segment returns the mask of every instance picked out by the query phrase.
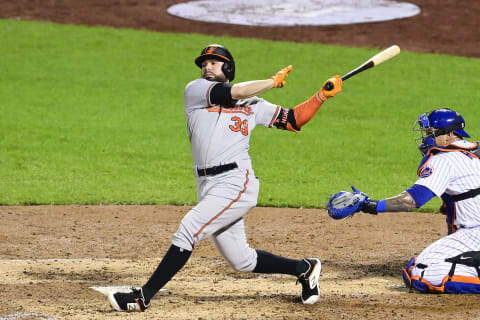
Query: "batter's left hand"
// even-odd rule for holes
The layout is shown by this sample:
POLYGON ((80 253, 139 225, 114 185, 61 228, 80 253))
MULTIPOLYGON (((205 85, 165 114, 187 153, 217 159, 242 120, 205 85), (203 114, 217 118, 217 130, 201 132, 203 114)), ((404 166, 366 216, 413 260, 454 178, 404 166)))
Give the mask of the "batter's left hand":
POLYGON ((273 87, 276 88, 282 88, 286 83, 285 78, 288 77, 288 73, 292 71, 293 68, 292 65, 287 66, 289 67, 284 68, 277 72, 274 76, 270 77, 274 82, 273 87))
POLYGON ((319 90, 319 95, 321 100, 324 101, 335 96, 336 94, 342 90, 342 82, 343 82, 339 75, 335 75, 324 82, 320 91, 319 90), (330 87, 328 91, 326 87, 330 87), (330 88, 333 86, 332 90, 330 88), (326 85, 329 84, 328 86, 326 85))

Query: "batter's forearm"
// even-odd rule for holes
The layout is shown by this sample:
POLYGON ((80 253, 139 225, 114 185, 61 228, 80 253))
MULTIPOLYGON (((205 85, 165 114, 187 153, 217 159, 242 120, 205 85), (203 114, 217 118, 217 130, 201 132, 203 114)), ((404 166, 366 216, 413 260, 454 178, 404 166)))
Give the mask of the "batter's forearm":
POLYGON ((270 79, 264 80, 258 80, 245 82, 237 83, 232 86, 231 91, 232 99, 236 100, 249 98, 255 96, 264 92, 272 88, 274 84, 274 80, 270 79))

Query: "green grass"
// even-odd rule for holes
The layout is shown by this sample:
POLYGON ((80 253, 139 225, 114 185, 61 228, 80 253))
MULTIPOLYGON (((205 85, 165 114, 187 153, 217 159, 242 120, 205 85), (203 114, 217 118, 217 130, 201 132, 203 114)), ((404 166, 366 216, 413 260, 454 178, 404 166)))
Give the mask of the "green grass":
MULTIPOLYGON (((285 107, 292 107, 310 97, 331 74, 344 74, 378 52, 379 48, 363 49, 315 44, 303 44, 189 34, 171 34, 142 31, 71 26, 0 19, 0 205, 23 204, 195 204, 196 187, 192 171, 192 162, 183 109, 183 90, 186 83, 199 76, 199 70, 192 61, 207 43, 223 43, 233 52, 237 67, 236 82, 267 78, 289 63, 295 66, 284 89, 273 89, 262 96, 285 107)), ((414 143, 413 122, 420 113, 442 106, 450 107, 462 113, 467 122, 466 130, 474 137, 480 136, 478 113, 480 60, 451 56, 402 52, 398 57, 377 68, 365 72, 345 82, 343 92, 323 106, 313 120, 298 134, 259 127, 251 139, 251 154, 255 171, 261 182, 259 206, 323 207, 329 194, 355 186, 375 198, 394 197, 416 181, 415 172, 421 157, 414 143)), ((432 201, 422 210, 435 211, 440 202, 432 201)))

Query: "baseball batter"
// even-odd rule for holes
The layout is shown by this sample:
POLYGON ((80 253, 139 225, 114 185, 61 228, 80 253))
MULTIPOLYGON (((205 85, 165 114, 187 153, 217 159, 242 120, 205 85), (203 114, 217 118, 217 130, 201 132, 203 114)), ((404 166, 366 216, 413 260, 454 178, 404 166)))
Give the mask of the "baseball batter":
POLYGON ((256 96, 270 89, 283 87, 292 66, 284 68, 268 79, 232 84, 235 74, 235 65, 233 57, 224 46, 213 44, 204 48, 199 56, 195 59, 195 63, 201 70, 201 77, 187 84, 184 95, 187 126, 193 156, 194 166, 193 170, 197 183, 198 204, 185 215, 173 237, 172 245, 155 271, 145 285, 128 293, 113 293, 109 295, 109 300, 114 309, 121 311, 143 311, 149 307, 151 298, 185 265, 196 245, 205 238, 210 238, 218 250, 233 268, 238 271, 262 273, 280 273, 295 276, 302 287, 301 299, 303 303, 310 304, 315 303, 319 297, 318 279, 321 271, 321 261, 317 258, 307 258, 299 260, 278 256, 268 252, 251 248, 247 241, 243 216, 256 206, 259 189, 259 182, 254 173, 249 153, 249 142, 252 132, 257 125, 276 128, 297 132, 312 118, 323 103, 341 91, 342 81, 338 75, 327 80, 319 91, 314 94, 311 98, 292 109, 286 109, 256 96), (323 89, 327 81, 334 83, 334 89, 330 91, 323 89))
POLYGON ((470 142, 463 139, 470 137, 464 129, 465 121, 460 114, 450 109, 442 108, 421 115, 417 120, 418 130, 422 132, 418 146, 424 156, 417 171, 418 179, 413 186, 397 196, 379 201, 371 200, 366 194, 354 189, 354 193, 340 193, 333 196, 329 204, 329 212, 333 217, 337 214, 342 218, 358 211, 374 214, 393 211, 408 211, 422 206, 435 196, 442 198, 443 202, 441 210, 446 216, 449 235, 436 241, 421 252, 419 256, 410 260, 402 275, 407 287, 422 292, 445 293, 480 293, 480 148, 478 142, 470 142))

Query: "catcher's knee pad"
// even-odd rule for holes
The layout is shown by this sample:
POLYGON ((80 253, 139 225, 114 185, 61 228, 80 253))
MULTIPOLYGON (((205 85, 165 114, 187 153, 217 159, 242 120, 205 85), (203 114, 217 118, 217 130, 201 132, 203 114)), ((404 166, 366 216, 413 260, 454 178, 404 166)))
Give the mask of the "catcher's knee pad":
POLYGON ((416 279, 412 279, 411 282, 411 288, 416 290, 417 291, 422 293, 426 293, 431 292, 428 285, 420 280, 416 279))
MULTIPOLYGON (((456 294, 467 293, 480 294, 480 251, 469 251, 454 257, 445 259, 445 262, 449 262, 452 264, 447 275, 445 275, 440 285, 433 285, 423 277, 424 271, 421 272, 420 276, 410 276, 411 282, 411 287, 421 292, 456 294), (463 265, 476 269, 476 276, 470 275, 456 275, 455 273, 457 265, 463 265)), ((425 269, 429 266, 418 264, 417 263, 416 268, 425 269)))
POLYGON ((411 271, 413 268, 415 264, 416 258, 412 258, 408 263, 405 269, 402 270, 402 277, 405 284, 407 288, 411 289, 412 288, 411 271))
POLYGON ((430 284, 427 280, 423 279, 417 279, 413 278, 411 282, 412 284, 412 288, 419 292, 426 293, 434 293, 457 294, 480 294, 480 279, 477 277, 455 276, 451 277, 446 275, 442 282, 441 286, 434 286, 430 284))
POLYGON ((467 277, 461 277, 464 278, 472 278, 470 279, 461 279, 464 281, 474 281, 478 283, 473 283, 457 281, 453 281, 453 278, 452 280, 445 283, 444 288, 444 292, 446 293, 461 294, 466 294, 471 293, 476 294, 480 294, 480 285, 479 278, 467 277))
MULTIPOLYGON (((416 258, 412 258, 408 263, 405 269, 402 270, 402 277, 405 284, 408 289, 415 289, 416 291, 425 293, 427 292, 431 292, 432 285, 430 285, 423 277, 423 273, 421 277, 416 276, 412 276, 411 271, 415 267, 416 263, 416 258)), ((418 267, 422 268, 424 267, 420 263, 418 267)))
POLYGON ((456 256, 448 259, 444 261, 452 263, 452 266, 444 284, 444 293, 471 293, 480 294, 480 251, 469 251, 456 256), (476 269, 477 277, 469 276, 455 275, 455 271, 457 264, 463 265, 476 269))
POLYGON ((443 286, 439 287, 433 286, 429 281, 424 278, 425 270, 428 266, 424 264, 420 263, 416 264, 416 258, 412 258, 407 265, 406 269, 402 270, 402 276, 407 288, 412 289, 418 292, 423 293, 443 293, 443 286), (419 269, 423 269, 419 276, 417 275, 412 275, 412 269, 415 267, 419 269))

